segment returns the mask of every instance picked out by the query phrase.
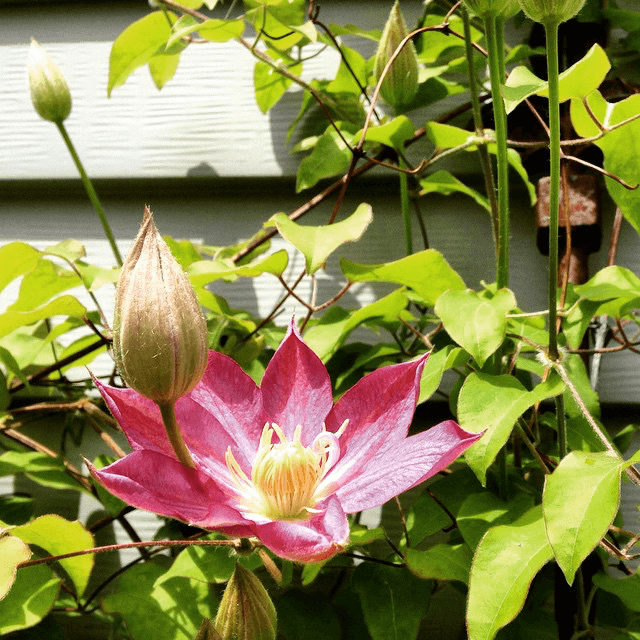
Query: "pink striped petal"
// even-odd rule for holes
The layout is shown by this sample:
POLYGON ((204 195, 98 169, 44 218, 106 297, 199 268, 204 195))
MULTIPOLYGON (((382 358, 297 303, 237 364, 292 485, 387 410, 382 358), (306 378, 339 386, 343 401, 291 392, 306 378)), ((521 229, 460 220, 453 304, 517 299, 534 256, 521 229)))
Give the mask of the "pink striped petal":
POLYGON ((162 515, 178 519, 193 525, 205 528, 212 528, 245 524, 244 518, 228 504, 228 498, 220 490, 211 479, 194 469, 189 469, 174 459, 152 451, 136 451, 102 469, 97 469, 87 462, 90 471, 96 480, 114 495, 133 506, 162 515))
POLYGON ((262 543, 280 557, 301 563, 318 562, 328 558, 343 550, 347 546, 349 539, 349 525, 344 511, 335 497, 331 497, 317 507, 326 509, 323 513, 307 521, 276 521, 256 527, 256 533, 262 543))
POLYGON ((302 425, 302 444, 308 446, 322 429, 322 425, 333 404, 331 385, 327 371, 320 359, 302 340, 292 319, 287 335, 268 364, 261 385, 264 409, 270 421, 278 424, 289 439, 293 438, 296 426, 302 425))
POLYGON ((427 356, 413 361, 385 367, 368 374, 342 396, 327 418, 327 430, 335 432, 345 420, 349 419, 349 424, 339 440, 341 457, 326 479, 327 483, 342 485, 358 474, 363 466, 380 452, 396 446, 405 438, 412 420, 419 392, 419 381, 427 356))
POLYGON ((336 493, 346 513, 352 513, 382 505, 392 498, 424 481, 449 465, 483 434, 468 433, 453 421, 445 421, 426 431, 407 438, 369 460, 358 475, 345 484, 336 493))

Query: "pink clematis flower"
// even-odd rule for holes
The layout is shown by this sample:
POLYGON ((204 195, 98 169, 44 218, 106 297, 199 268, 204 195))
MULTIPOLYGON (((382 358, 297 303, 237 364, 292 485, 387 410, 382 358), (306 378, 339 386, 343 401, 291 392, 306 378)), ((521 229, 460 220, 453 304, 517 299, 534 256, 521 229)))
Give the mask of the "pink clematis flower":
POLYGON ((257 538, 277 555, 298 562, 313 562, 328 558, 345 548, 349 540, 348 514, 375 507, 418 484, 446 467, 482 435, 464 432, 454 421, 446 421, 422 433, 406 437, 417 403, 420 377, 427 356, 410 362, 388 366, 365 376, 334 405, 330 381, 323 363, 302 340, 292 320, 287 334, 267 367, 260 388, 230 357, 211 351, 202 382, 177 402, 176 413, 195 468, 186 468, 177 459, 167 440, 157 405, 130 389, 119 389, 97 383, 107 404, 124 431, 134 451, 101 471, 89 465, 92 475, 109 491, 131 505, 229 535, 257 538))

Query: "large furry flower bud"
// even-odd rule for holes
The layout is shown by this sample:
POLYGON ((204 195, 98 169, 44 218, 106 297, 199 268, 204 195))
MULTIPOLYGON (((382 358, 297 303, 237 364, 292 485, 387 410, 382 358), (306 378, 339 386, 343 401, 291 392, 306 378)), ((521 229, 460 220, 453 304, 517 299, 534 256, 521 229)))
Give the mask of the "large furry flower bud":
POLYGON ((68 85, 62 72, 58 66, 42 47, 32 38, 28 56, 28 75, 31 97, 34 108, 43 119, 56 123, 61 123, 69 116, 71 109, 71 97, 68 85))
MULTIPOLYGON (((412 41, 408 41, 393 62, 381 85, 380 93, 386 102, 396 109, 408 104, 416 94, 418 89, 418 62, 416 50, 412 41)), ((408 34, 408 30, 397 0, 396 0, 385 26, 377 51, 374 63, 374 77, 379 80, 386 65, 402 41, 408 34)))
POLYGON ((582 8, 586 0, 519 0, 523 10, 528 17, 537 22, 544 23, 554 23, 558 24, 568 20, 575 16, 582 8))
POLYGON ((207 328, 193 289, 186 275, 173 257, 167 245, 160 236, 153 221, 151 211, 146 207, 141 229, 125 262, 117 285, 113 333, 113 352, 120 374, 128 386, 160 405, 172 405, 182 396, 192 390, 202 377, 207 364, 208 346, 207 328))
POLYGON ((276 640, 276 613, 275 608, 266 590, 256 576, 237 562, 233 575, 228 583, 219 606, 215 622, 215 628, 223 640, 276 640))

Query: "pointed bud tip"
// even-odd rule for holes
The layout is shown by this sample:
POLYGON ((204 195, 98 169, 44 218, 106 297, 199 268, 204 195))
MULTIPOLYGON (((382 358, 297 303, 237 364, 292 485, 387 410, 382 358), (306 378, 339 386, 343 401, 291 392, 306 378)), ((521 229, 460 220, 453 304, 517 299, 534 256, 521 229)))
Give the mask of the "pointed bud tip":
POLYGON ((42 47, 32 37, 28 55, 28 77, 32 103, 37 113, 45 120, 56 123, 62 123, 69 115, 71 111, 71 97, 68 85, 62 72, 58 66, 42 47))
POLYGON ((151 211, 146 206, 141 228, 123 267, 116 289, 113 352, 120 374, 127 385, 158 404, 171 404, 193 389, 203 376, 208 360, 208 336, 207 327, 194 291, 187 277, 156 228, 151 211))

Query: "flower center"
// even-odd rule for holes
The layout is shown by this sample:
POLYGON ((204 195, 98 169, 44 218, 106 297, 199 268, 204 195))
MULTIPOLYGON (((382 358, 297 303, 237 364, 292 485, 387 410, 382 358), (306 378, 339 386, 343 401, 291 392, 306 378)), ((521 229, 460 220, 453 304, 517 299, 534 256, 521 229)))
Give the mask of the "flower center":
POLYGON ((323 430, 314 440, 310 448, 301 444, 301 425, 296 426, 293 438, 290 442, 280 427, 276 423, 265 424, 253 464, 250 478, 243 472, 229 448, 226 453, 225 458, 232 480, 238 491, 239 502, 243 511, 274 520, 290 520, 305 519, 315 512, 314 506, 328 495, 328 487, 320 487, 321 481, 340 456, 338 440, 348 425, 347 419, 336 433, 327 432, 323 424, 323 430), (279 443, 272 444, 273 433, 279 437, 279 443))

